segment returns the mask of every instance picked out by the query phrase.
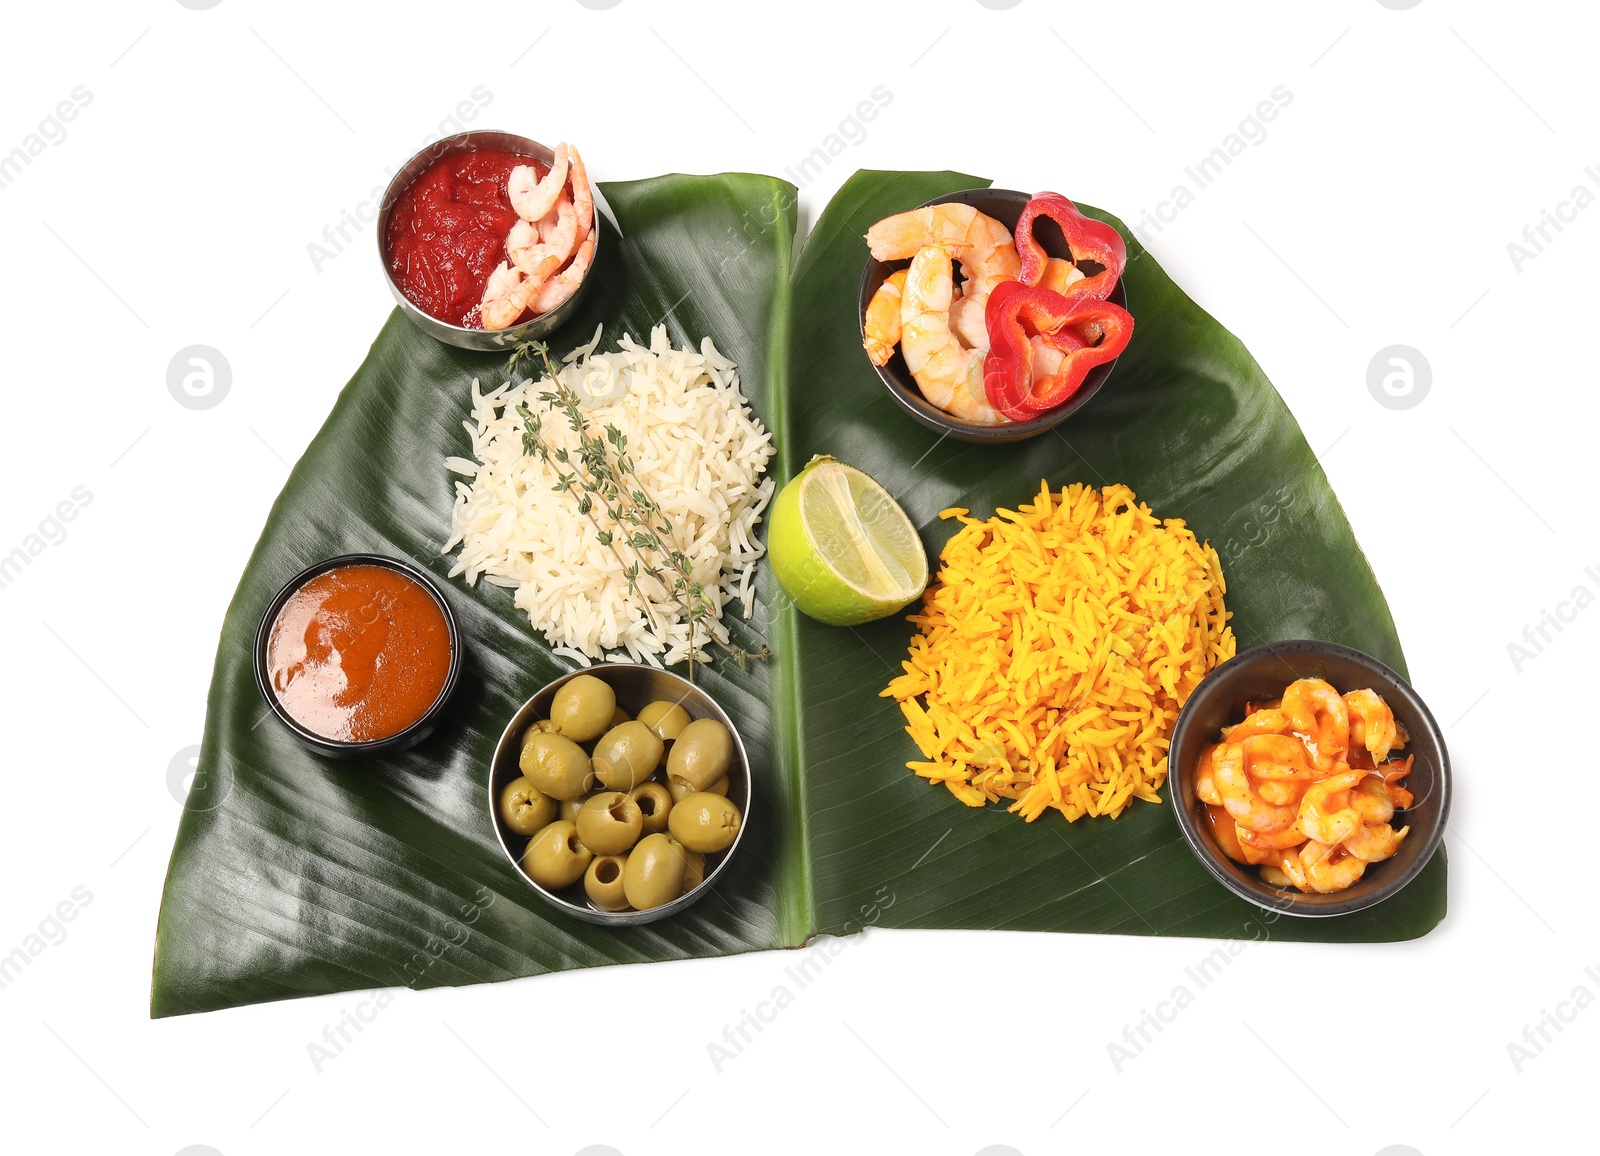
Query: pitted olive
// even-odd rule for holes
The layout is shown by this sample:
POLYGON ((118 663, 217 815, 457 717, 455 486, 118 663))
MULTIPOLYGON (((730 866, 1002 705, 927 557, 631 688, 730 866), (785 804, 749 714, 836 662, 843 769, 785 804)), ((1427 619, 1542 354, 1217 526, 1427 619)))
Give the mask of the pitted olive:
POLYGON ((638 721, 645 723, 665 742, 671 742, 677 739, 683 730, 691 721, 687 712, 680 704, 664 701, 651 702, 639 712, 638 721))
POLYGON ((613 912, 625 911, 629 906, 624 887, 626 855, 605 855, 594 858, 584 874, 585 892, 593 903, 602 910, 613 912))
POLYGON ((668 780, 685 783, 694 791, 705 791, 727 774, 732 763, 734 750, 731 734, 725 726, 714 719, 705 718, 692 721, 682 731, 673 744, 667 760, 668 780))
POLYGON ((557 800, 578 799, 593 786, 594 775, 589 758, 575 742, 563 736, 547 732, 530 731, 524 740, 519 761, 522 774, 541 792, 557 800))
POLYGON ((638 840, 642 831, 642 816, 640 807, 629 795, 612 791, 597 794, 588 799, 578 813, 575 825, 582 842, 598 855, 617 855, 630 849, 638 840))
MULTIPOLYGON (((667 785, 674 806, 683 799, 696 792, 694 788, 682 780, 669 780, 667 785)), ((729 778, 725 776, 705 790, 709 793, 726 796, 729 789, 729 778)))
POLYGON ((570 679, 557 690, 552 701, 550 716, 562 735, 576 742, 588 742, 598 737, 605 731, 617 708, 615 694, 610 685, 592 675, 584 674, 570 679))
POLYGON ((556 821, 543 828, 531 840, 523 856, 523 865, 534 882, 552 890, 559 890, 570 886, 583 876, 593 857, 592 851, 583 844, 574 825, 570 822, 556 821))
POLYGON ((605 733, 596 745, 592 758, 594 770, 601 783, 613 790, 628 791, 648 779, 660 763, 663 746, 661 739, 643 723, 635 720, 623 724, 605 733))
POLYGON ((624 873, 624 889, 627 900, 635 909, 646 910, 660 906, 677 898, 683 891, 683 882, 687 869, 687 851, 666 833, 657 833, 642 838, 628 857, 624 873))
POLYGON ((539 790, 524 776, 513 780, 503 789, 500 800, 500 814, 507 827, 516 834, 530 836, 557 818, 557 802, 539 790))
POLYGON ((640 784, 630 791, 629 795, 639 807, 642 817, 642 830, 644 834, 652 834, 666 829, 673 800, 669 788, 657 781, 651 780, 640 784))
POLYGON ((698 887, 704 881, 705 869, 705 862, 703 854, 696 852, 688 853, 682 893, 686 894, 698 887))
POLYGON ((707 853, 722 851, 732 844, 740 829, 741 815, 734 803, 725 797, 705 792, 698 792, 688 796, 674 805, 669 818, 669 832, 689 851, 707 853))

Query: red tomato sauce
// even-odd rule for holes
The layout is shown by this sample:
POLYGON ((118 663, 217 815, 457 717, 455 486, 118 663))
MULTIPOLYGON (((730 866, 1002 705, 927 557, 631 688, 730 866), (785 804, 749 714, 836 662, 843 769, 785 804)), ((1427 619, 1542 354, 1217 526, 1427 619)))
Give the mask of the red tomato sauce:
POLYGON ((400 195, 389 218, 384 243, 389 271, 405 297, 423 311, 440 320, 468 328, 482 328, 478 309, 491 270, 506 259, 505 238, 518 219, 506 194, 509 175, 518 165, 531 165, 541 180, 548 172, 548 166, 530 157, 494 150, 469 150, 446 156, 421 173, 400 195))
POLYGON ((267 665, 272 689, 289 715, 311 732, 334 741, 361 742, 387 738, 406 729, 427 714, 444 689, 452 659, 452 644, 448 624, 434 597, 416 581, 390 568, 373 565, 350 565, 319 575, 298 588, 278 613, 268 638, 267 665))

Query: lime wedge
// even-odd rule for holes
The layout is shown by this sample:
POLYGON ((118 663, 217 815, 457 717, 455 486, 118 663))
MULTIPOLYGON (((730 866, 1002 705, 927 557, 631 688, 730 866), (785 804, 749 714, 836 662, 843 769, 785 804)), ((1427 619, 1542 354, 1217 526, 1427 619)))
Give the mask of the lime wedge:
POLYGON ((805 614, 829 624, 854 626, 896 613, 920 595, 929 581, 927 556, 911 520, 890 494, 867 474, 829 457, 817 457, 782 489, 773 505, 768 541, 773 570, 781 585, 805 614))

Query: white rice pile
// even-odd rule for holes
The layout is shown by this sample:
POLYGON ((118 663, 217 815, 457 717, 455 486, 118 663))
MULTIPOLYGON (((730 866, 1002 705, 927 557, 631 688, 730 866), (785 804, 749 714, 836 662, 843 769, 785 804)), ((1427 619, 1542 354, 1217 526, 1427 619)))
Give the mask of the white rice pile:
MULTIPOLYGON (((619 532, 604 546, 596 534, 601 527, 616 529, 597 500, 590 518, 579 513, 576 494, 556 491, 557 471, 537 455, 524 454, 521 404, 542 417, 542 439, 553 449, 576 450, 577 442, 566 415, 538 397, 552 388, 547 378, 483 393, 473 381, 471 419, 465 422, 475 459, 447 458, 446 468, 471 480, 458 482, 447 554, 461 548, 451 574, 515 589, 515 603, 558 652, 583 663, 604 658, 672 665, 689 657, 689 626, 681 601, 643 572, 631 593, 623 570, 641 557, 619 532)), ((647 349, 626 336, 616 352, 596 354, 600 334, 565 358, 557 374, 582 400, 591 436, 603 436, 604 425, 613 424, 625 435, 638 480, 667 516, 694 575, 715 608, 716 618, 695 623, 698 661, 709 661, 707 630, 722 642, 729 638, 721 617, 726 603, 738 599, 747 618, 752 611, 754 565, 764 552, 755 528, 774 491, 774 481, 762 476, 774 452, 769 434, 751 414, 733 363, 721 356, 708 336, 697 351, 673 348, 662 325, 655 327, 647 349)))

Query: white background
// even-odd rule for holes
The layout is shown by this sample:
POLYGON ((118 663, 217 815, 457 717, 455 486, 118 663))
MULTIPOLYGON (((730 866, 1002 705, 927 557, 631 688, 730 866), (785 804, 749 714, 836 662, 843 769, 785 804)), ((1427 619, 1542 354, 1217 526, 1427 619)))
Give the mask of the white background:
POLYGON ((870 6, 456 4, 440 30, 421 6, 222 2, 206 12, 148 0, 7 11, 0 86, 0 155, 17 145, 80 84, 93 98, 0 195, 0 305, 8 363, 0 554, 11 551, 80 485, 93 500, 1 595, 8 760, 0 955, 19 945, 78 886, 93 898, 0 997, 0 1085, 8 1150, 243 1153, 484 1149, 497 1141, 560 1154, 606 1144, 619 1151, 1119 1151, 1500 1152, 1586 1121, 1600 1039, 1600 1012, 1586 1007, 1517 1071, 1507 1047, 1581 985, 1600 998, 1600 942, 1593 915, 1595 647, 1600 610, 1586 608, 1518 669, 1506 648, 1581 585, 1598 593, 1592 339, 1600 210, 1585 208, 1519 269, 1506 247, 1581 184, 1598 192, 1592 15, 1573 5, 1444 2, 1054 5, 1026 0, 999 12, 969 0, 870 6), (1305 428, 1389 597, 1416 684, 1448 731, 1459 789, 1449 834, 1450 916, 1424 941, 1388 946, 1251 945, 1119 1073, 1106 1050, 1214 946, 1199 940, 877 931, 839 944, 821 977, 719 1073, 706 1046, 786 979, 793 953, 560 975, 478 988, 401 993, 320 1072, 307 1046, 370 995, 351 993, 152 1023, 147 1017, 150 955, 167 855, 182 810, 167 785, 170 760, 199 739, 218 626, 269 505, 391 308, 368 229, 317 269, 306 247, 361 202, 481 84, 493 96, 475 125, 581 142, 594 178, 794 166, 881 84, 893 102, 801 195, 806 224, 855 167, 960 168, 1018 188, 1053 187, 1138 223, 1279 84, 1293 95, 1266 134, 1147 241, 1158 261, 1255 353, 1305 428), (166 390, 168 360, 192 342, 216 347, 233 367, 232 391, 212 410, 186 410, 166 390), (1386 409, 1367 390, 1368 361, 1400 342, 1432 364, 1432 391, 1411 410, 1386 409))

